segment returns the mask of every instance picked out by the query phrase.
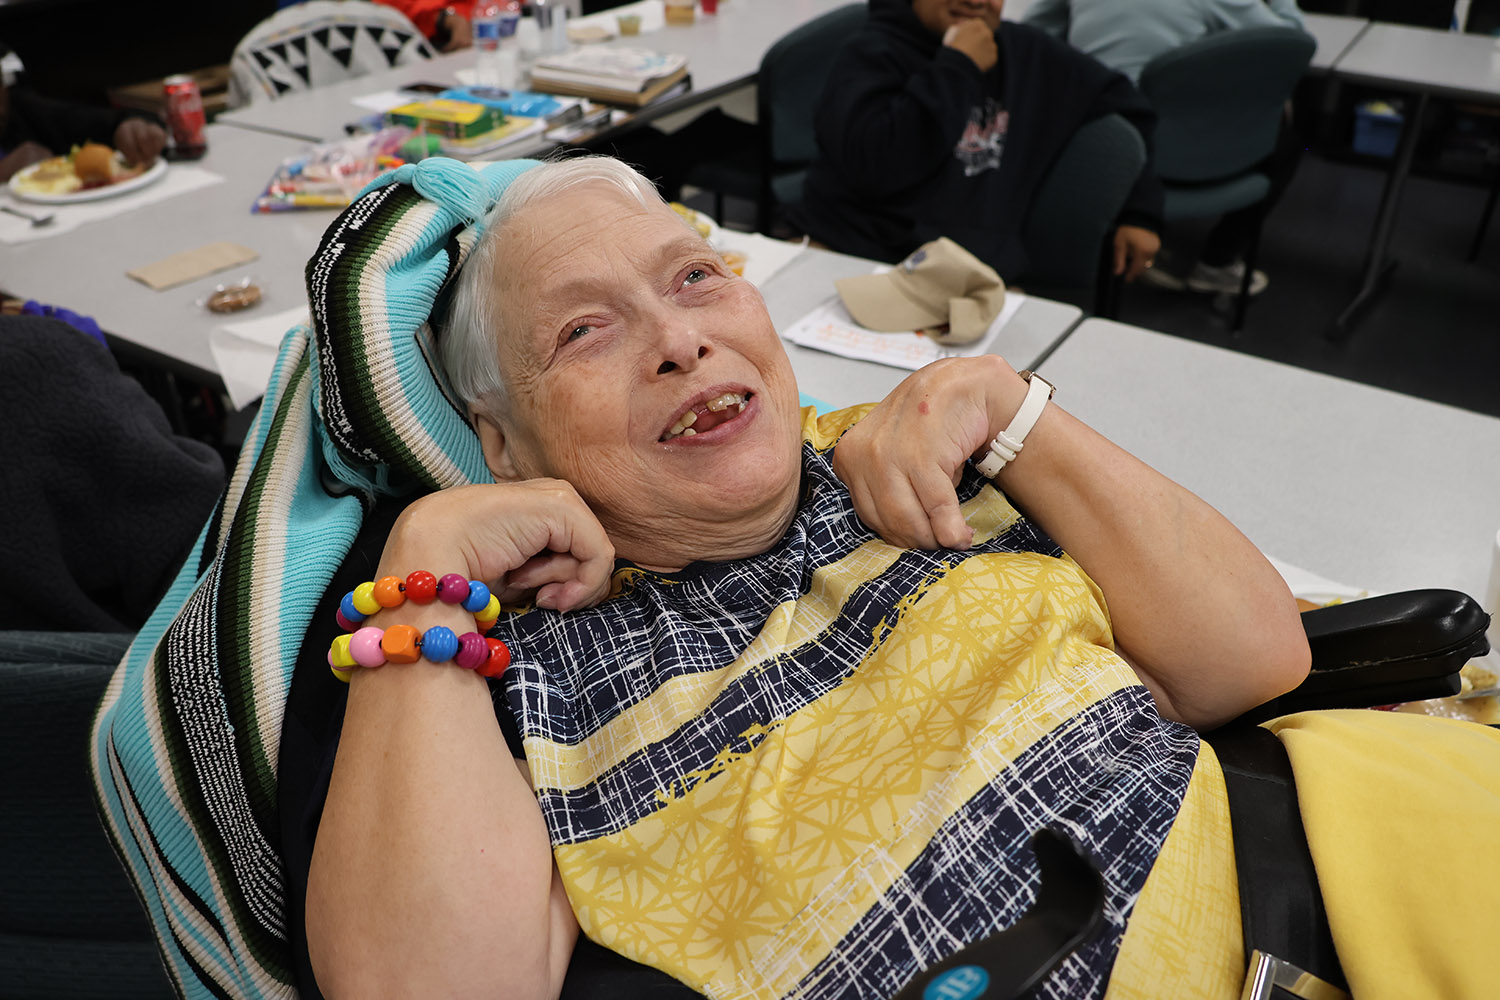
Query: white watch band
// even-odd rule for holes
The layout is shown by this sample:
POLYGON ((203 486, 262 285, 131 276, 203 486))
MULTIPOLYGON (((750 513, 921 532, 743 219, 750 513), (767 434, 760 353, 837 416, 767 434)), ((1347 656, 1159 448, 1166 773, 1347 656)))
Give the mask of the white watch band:
POLYGON ((986 456, 977 464, 977 470, 987 478, 994 478, 1022 449, 1025 439, 1039 418, 1047 402, 1055 392, 1055 386, 1028 370, 1018 373, 1029 382, 1029 387, 1025 399, 1009 425, 995 437, 986 456))

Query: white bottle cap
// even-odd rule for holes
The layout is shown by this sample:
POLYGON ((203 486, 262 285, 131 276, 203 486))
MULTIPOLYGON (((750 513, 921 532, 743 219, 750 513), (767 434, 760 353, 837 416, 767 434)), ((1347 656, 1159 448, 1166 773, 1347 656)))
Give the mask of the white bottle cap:
POLYGON ((540 31, 535 18, 523 18, 518 24, 516 32, 517 43, 524 57, 536 55, 540 50, 540 31))

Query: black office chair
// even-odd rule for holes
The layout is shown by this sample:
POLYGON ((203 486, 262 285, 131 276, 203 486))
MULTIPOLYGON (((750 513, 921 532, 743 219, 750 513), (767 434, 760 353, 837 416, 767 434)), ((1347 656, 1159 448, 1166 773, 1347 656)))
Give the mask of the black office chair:
POLYGON ((10 1000, 89 1000, 100 997, 165 1000, 175 995, 158 955, 155 939, 139 900, 100 825, 89 768, 88 740, 91 723, 108 681, 133 636, 108 633, 0 632, 0 969, 0 993, 10 1000))
POLYGON ((1120 280, 1112 274, 1112 236, 1119 215, 1147 160, 1146 145, 1137 130, 1122 116, 1110 114, 1081 126, 1052 163, 1027 213, 1021 234, 1028 258, 1028 271, 1016 282, 1030 289, 1094 287, 1094 315, 1113 319, 1118 309, 1120 280))
MULTIPOLYGON (((1214 34, 1156 57, 1143 69, 1138 86, 1157 113, 1153 168, 1165 187, 1164 219, 1168 222, 1221 215, 1264 203, 1272 183, 1261 168, 1276 148, 1286 102, 1310 61, 1317 44, 1311 36, 1296 29, 1276 27, 1245 29, 1214 34)), ((1262 211, 1254 224, 1244 260, 1245 270, 1231 322, 1236 332, 1243 324, 1264 216, 1262 211)))
POLYGON ((770 234, 777 207, 796 203, 801 197, 806 168, 815 156, 814 119, 837 49, 867 18, 867 5, 858 3, 835 9, 796 28, 770 47, 761 62, 757 79, 757 125, 744 124, 740 142, 718 148, 713 155, 694 164, 684 175, 685 183, 714 192, 716 219, 722 219, 725 194, 756 201, 756 231, 770 234))

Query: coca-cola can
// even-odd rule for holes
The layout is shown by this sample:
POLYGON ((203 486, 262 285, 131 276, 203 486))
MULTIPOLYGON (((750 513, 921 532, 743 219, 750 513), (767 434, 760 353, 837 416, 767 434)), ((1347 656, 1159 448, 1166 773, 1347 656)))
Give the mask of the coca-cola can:
POLYGON ((172 137, 176 157, 195 160, 206 152, 206 139, 205 132, 206 118, 198 85, 190 75, 181 74, 167 77, 164 82, 164 90, 168 128, 172 137))

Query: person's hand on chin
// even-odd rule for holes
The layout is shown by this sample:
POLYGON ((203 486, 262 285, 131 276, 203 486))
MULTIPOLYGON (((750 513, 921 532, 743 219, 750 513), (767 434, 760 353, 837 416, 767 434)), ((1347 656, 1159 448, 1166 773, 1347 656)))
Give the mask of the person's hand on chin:
POLYGON ((971 18, 957 21, 944 32, 942 44, 962 53, 970 59, 981 72, 986 72, 998 62, 998 48, 995 41, 993 29, 980 19, 971 18))

